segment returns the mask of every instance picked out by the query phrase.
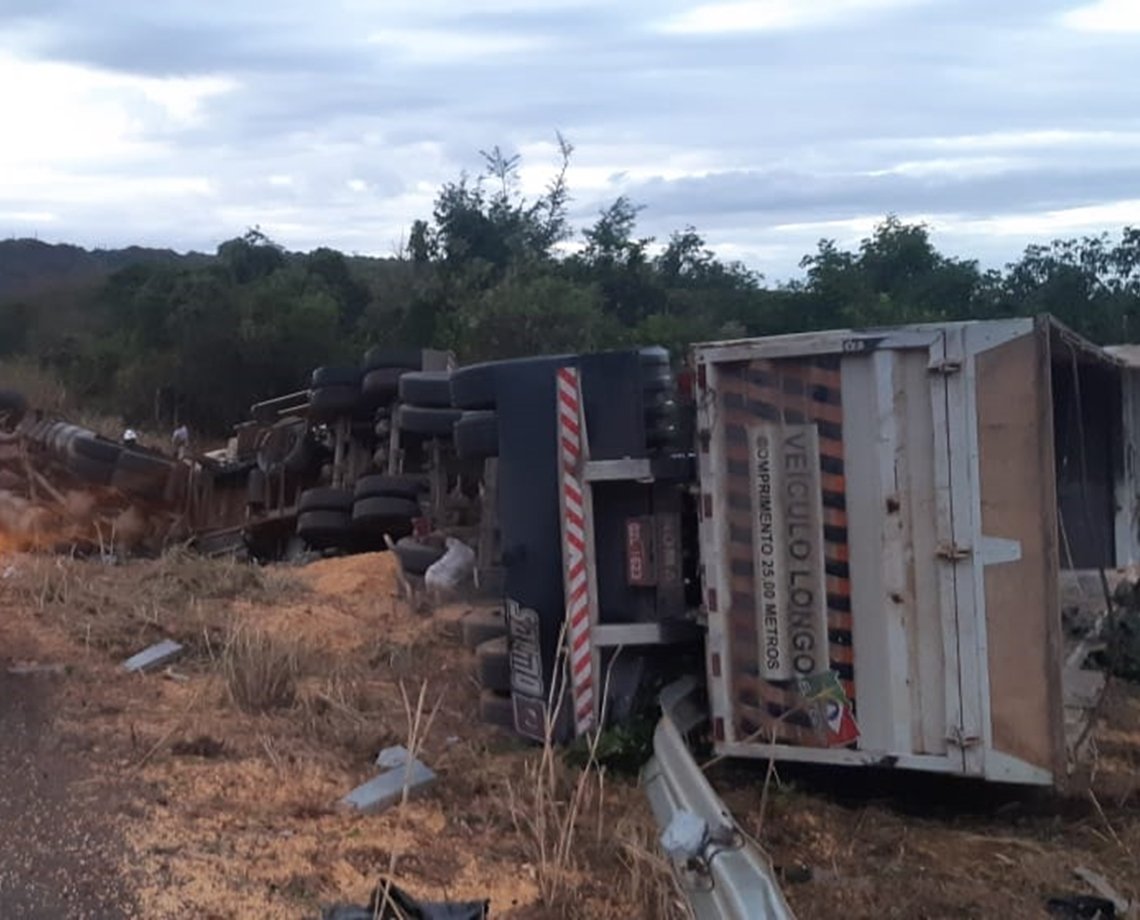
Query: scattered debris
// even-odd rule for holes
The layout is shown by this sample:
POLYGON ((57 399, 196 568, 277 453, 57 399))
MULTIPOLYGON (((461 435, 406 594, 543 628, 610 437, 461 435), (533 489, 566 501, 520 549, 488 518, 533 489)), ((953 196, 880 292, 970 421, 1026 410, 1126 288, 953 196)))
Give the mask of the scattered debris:
POLYGON ((434 902, 420 901, 410 896, 393 883, 382 881, 377 885, 367 906, 345 905, 335 905, 322 911, 322 920, 485 920, 489 915, 489 900, 461 902, 434 902))
POLYGON ((1088 885, 1098 896, 1112 902, 1116 912, 1121 917, 1130 917, 1135 915, 1134 911, 1136 907, 1120 894, 1103 875, 1083 866, 1074 869, 1073 874, 1088 885))
POLYGON ((168 663, 180 655, 183 650, 183 645, 173 640, 168 639, 149 647, 129 658, 123 664, 124 669, 130 672, 139 672, 168 663))
POLYGON ((1083 895, 1070 895, 1061 897, 1052 898, 1047 901, 1046 908, 1049 914, 1062 920, 1115 920, 1117 914, 1113 902, 1103 898, 1083 895))
POLYGON ((391 769, 404 766, 407 762, 409 754, 406 748, 402 745, 396 745, 396 746, 385 748, 379 752, 375 764, 383 769, 391 769))
POLYGON ((171 753, 176 756, 195 756, 207 759, 214 759, 223 755, 225 751, 225 743, 208 735, 200 735, 192 740, 182 740, 174 742, 171 747, 171 753))
POLYGON ((419 760, 414 758, 409 762, 405 762, 389 769, 359 786, 343 798, 342 802, 360 812, 372 812, 381 811, 395 804, 403 797, 406 788, 409 793, 420 789, 436 780, 436 774, 419 760))

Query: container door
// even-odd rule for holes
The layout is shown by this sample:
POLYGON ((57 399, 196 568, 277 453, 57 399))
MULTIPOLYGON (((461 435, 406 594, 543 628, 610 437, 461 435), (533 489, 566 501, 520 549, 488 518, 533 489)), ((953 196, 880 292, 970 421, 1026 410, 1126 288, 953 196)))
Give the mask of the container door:
POLYGON ((941 623, 946 755, 956 770, 979 773, 977 765, 971 766, 969 753, 979 741, 977 703, 965 689, 977 684, 974 628, 973 591, 969 561, 969 508, 971 492, 968 423, 962 373, 963 357, 960 331, 942 331, 930 350, 930 385, 935 453, 935 539, 934 553, 941 623))
MULTIPOLYGON (((1050 328, 1046 322, 1033 327, 1010 322, 973 326, 962 333, 966 360, 961 378, 970 388, 970 399, 965 401, 977 480, 971 507, 954 507, 956 530, 959 518, 970 523, 971 559, 957 566, 964 719, 968 719, 971 745, 965 749, 968 771, 1001 781, 1048 783, 1063 777, 1065 757, 1061 692, 1061 651, 1058 576, 1057 490, 1054 469, 1050 328)), ((1071 356, 1063 343, 1060 358, 1067 364, 1071 356)))
POLYGON ((951 368, 945 332, 928 330, 890 335, 866 353, 844 355, 842 366, 845 419, 846 510, 849 530, 860 538, 851 542, 849 573, 860 750, 915 768, 954 772, 966 769, 961 747, 953 742, 962 726, 961 670, 958 646, 960 605, 955 558, 956 511, 954 472, 960 458, 952 436, 951 368))

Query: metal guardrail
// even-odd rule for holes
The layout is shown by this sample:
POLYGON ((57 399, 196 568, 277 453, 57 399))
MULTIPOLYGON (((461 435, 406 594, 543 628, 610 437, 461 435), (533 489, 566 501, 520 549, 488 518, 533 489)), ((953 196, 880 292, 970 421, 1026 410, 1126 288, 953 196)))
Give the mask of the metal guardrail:
POLYGON ((693 698, 699 686, 697 679, 688 676, 666 687, 660 695, 662 715, 654 734, 654 755, 642 772, 642 782, 661 833, 660 844, 670 861, 696 920, 795 920, 764 855, 746 838, 697 765, 685 742, 685 734, 708 718, 693 698))

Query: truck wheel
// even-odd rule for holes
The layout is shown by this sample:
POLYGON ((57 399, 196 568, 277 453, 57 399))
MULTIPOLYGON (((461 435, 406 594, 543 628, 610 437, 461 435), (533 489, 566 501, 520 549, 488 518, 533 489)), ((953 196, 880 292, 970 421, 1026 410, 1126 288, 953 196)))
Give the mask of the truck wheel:
POLYGON ((468 409, 495 409, 497 399, 495 385, 497 368, 501 362, 486 362, 458 368, 451 375, 451 404, 457 408, 468 409))
POLYGON ((350 538, 350 518, 347 512, 328 510, 315 510, 302 513, 297 518, 296 533, 313 548, 322 549, 345 546, 350 538))
POLYGON ((311 376, 311 389, 317 389, 335 386, 347 386, 356 388, 360 386, 362 374, 356 366, 326 366, 315 369, 311 376))
POLYGON ((400 405, 398 418, 401 430, 430 437, 441 438, 451 438, 454 425, 461 417, 462 413, 455 409, 433 408, 405 405, 400 405))
POLYGON ((405 572, 412 574, 421 575, 425 573, 429 567, 441 558, 445 552, 444 548, 419 542, 411 538, 403 538, 396 543, 395 551, 405 572))
POLYGON ((360 499, 352 505, 352 523, 357 530, 387 532, 395 537, 406 536, 411 530, 411 521, 421 516, 420 506, 415 502, 408 499, 388 496, 380 496, 360 499))
POLYGON ((366 372, 384 369, 418 370, 422 368, 423 360, 422 348, 374 346, 366 351, 363 357, 363 367, 366 372))
POLYGON ((489 690, 484 690, 480 693, 479 704, 479 717, 482 722, 499 727, 511 732, 515 730, 513 705, 510 695, 505 695, 489 690))
POLYGON ((310 416, 319 420, 330 420, 340 416, 351 414, 360 401, 360 390, 358 385, 331 385, 310 390, 309 409, 310 416))
POLYGON ((28 407, 26 398, 20 392, 9 389, 0 389, 0 419, 7 430, 12 430, 23 419, 28 407))
POLYGON ((50 446, 53 451, 59 458, 64 459, 70 454, 70 447, 77 435, 89 433, 84 429, 75 425, 64 423, 57 427, 50 446))
POLYGON ((377 406, 394 401, 398 393, 400 377, 410 372, 403 368, 389 368, 385 367, 372 370, 364 375, 361 386, 362 395, 370 405, 377 406))
POLYGON ((109 440, 89 435, 79 435, 72 442, 72 454, 77 458, 81 457, 100 462, 106 465, 113 465, 117 460, 121 452, 120 446, 109 440))
POLYGON ((416 406, 439 408, 451 408, 450 372, 442 371, 413 371, 402 374, 399 381, 399 401, 416 406))
POLYGON ((454 436, 457 455, 461 458, 470 459, 484 459, 498 456, 499 436, 497 413, 489 410, 466 411, 454 425, 454 436))
POLYGON ((301 493, 298 508, 300 513, 312 511, 332 511, 346 514, 352 511, 353 505, 353 496, 350 490, 337 488, 319 487, 306 490, 301 493))
POLYGON ((510 668, 507 636, 503 635, 480 643, 475 650, 478 680, 484 689, 507 693, 511 690, 510 668))
POLYGON ((375 474, 362 477, 355 482, 354 495, 355 500, 373 497, 394 497, 417 501, 422 494, 429 489, 424 477, 409 475, 393 475, 375 474))
POLYGON ((467 648, 474 650, 483 643, 489 640, 507 636, 507 626, 505 616, 501 609, 472 610, 461 621, 462 642, 467 648))

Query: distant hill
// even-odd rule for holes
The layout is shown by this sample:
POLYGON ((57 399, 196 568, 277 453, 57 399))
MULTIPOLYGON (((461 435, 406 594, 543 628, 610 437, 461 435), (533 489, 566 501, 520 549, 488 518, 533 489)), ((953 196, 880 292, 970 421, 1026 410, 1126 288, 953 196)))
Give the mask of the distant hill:
POLYGON ((69 244, 48 244, 32 238, 0 240, 0 301, 32 295, 52 288, 76 286, 98 281, 107 275, 128 265, 141 262, 163 262, 189 264, 200 264, 212 260, 213 256, 197 253, 180 254, 172 250, 132 246, 120 249, 102 250, 89 250, 69 244))

